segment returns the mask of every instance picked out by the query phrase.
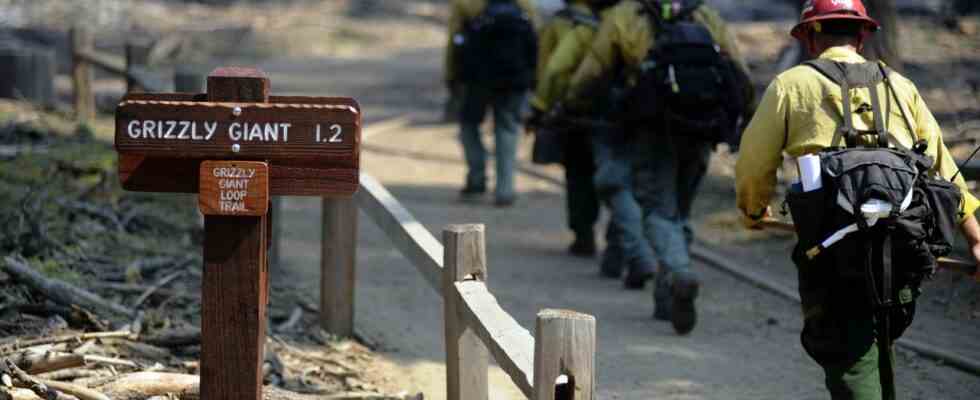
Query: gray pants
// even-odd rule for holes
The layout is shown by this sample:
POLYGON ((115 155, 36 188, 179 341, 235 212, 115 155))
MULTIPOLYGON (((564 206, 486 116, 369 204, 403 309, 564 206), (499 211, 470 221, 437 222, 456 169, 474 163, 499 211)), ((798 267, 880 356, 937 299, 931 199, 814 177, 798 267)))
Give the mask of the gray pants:
POLYGON ((461 125, 460 138, 468 168, 466 183, 467 187, 485 188, 487 153, 481 138, 479 129, 488 108, 492 109, 494 122, 496 180, 495 195, 498 200, 509 200, 515 197, 514 177, 516 153, 520 127, 520 113, 526 101, 526 90, 497 90, 470 85, 464 89, 461 116, 461 125))

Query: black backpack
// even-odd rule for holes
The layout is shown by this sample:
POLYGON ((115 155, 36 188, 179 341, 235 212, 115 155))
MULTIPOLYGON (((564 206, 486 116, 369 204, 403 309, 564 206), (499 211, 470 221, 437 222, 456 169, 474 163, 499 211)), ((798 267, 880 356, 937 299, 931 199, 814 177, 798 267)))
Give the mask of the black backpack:
POLYGON ((524 90, 532 86, 537 59, 537 36, 532 22, 529 17, 514 0, 490 0, 481 14, 466 21, 462 32, 453 39, 457 48, 460 82, 498 89, 524 90))
MULTIPOLYGON (((894 393, 891 343, 902 335, 913 320, 922 282, 934 273, 938 257, 950 254, 962 195, 954 184, 932 174, 933 160, 925 155, 927 143, 919 140, 910 150, 895 140, 885 127, 878 87, 884 86, 886 95, 897 97, 886 68, 878 63, 849 64, 819 59, 804 64, 815 69, 842 88, 843 125, 836 131, 831 147, 820 152, 822 189, 807 192, 791 189, 786 196, 800 240, 793 257, 800 271, 800 293, 806 310, 826 306, 834 307, 839 312, 864 310, 872 314, 882 361, 881 377, 885 392, 894 393), (850 88, 869 87, 871 104, 864 104, 853 111, 850 88), (853 126, 854 113, 873 113, 874 127, 872 131, 858 131, 853 126), (870 201, 886 204, 890 211, 868 219, 862 206, 870 201), (877 139, 874 146, 860 146, 869 142, 869 138, 877 139)), ((804 335, 804 346, 818 361, 837 362, 842 355, 828 354, 824 349, 836 347, 841 338, 815 338, 804 335)), ((914 132, 903 104, 898 104, 909 131, 914 132)))
POLYGON ((708 29, 691 18, 693 12, 701 6, 702 1, 689 1, 678 11, 668 17, 644 0, 644 13, 650 17, 656 34, 656 41, 641 66, 636 84, 629 92, 625 102, 624 122, 632 127, 662 129, 670 133, 697 137, 712 142, 727 140, 734 130, 743 103, 732 61, 723 55, 708 29))

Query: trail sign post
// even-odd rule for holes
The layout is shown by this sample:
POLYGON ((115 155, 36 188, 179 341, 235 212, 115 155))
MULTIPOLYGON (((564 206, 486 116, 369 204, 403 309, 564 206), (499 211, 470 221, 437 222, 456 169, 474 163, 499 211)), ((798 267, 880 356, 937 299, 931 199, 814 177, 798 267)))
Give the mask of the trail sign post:
POLYGON ((261 399, 263 350, 266 336, 266 308, 268 301, 268 236, 271 232, 268 204, 271 195, 292 195, 349 198, 358 188, 361 115, 358 104, 351 98, 269 96, 270 82, 260 70, 247 68, 218 68, 209 75, 206 94, 158 94, 134 93, 126 95, 116 109, 115 145, 119 155, 119 174, 124 189, 136 191, 199 193, 199 208, 205 216, 204 263, 202 306, 201 397, 206 400, 231 399, 261 399))

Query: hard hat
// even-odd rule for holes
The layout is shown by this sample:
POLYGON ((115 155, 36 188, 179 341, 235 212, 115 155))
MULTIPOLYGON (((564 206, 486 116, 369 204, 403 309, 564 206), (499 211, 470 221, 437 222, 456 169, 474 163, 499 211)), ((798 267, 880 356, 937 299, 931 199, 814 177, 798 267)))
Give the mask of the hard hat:
POLYGON ((869 32, 877 31, 879 27, 879 23, 868 15, 865 7, 861 0, 807 0, 804 5, 803 11, 801 15, 800 22, 791 30, 791 35, 798 39, 803 40, 807 29, 812 23, 824 20, 850 20, 863 23, 869 32))

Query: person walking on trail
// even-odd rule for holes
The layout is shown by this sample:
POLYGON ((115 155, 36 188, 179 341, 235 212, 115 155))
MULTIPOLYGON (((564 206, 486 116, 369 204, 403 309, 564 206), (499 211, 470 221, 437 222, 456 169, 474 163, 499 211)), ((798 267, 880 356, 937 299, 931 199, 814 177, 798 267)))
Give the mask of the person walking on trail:
POLYGON ((468 169, 465 184, 460 194, 463 201, 477 201, 486 193, 486 150, 482 142, 479 127, 488 109, 493 111, 496 175, 495 204, 502 207, 511 206, 516 198, 514 179, 515 162, 522 112, 526 103, 527 92, 532 86, 537 60, 537 37, 534 26, 534 10, 529 0, 452 0, 449 23, 449 41, 446 60, 446 80, 450 86, 458 82, 463 85, 462 107, 460 115, 460 137, 468 169))
POLYGON ((599 12, 619 0, 573 0, 557 13, 550 23, 541 31, 536 91, 531 101, 531 114, 527 122, 528 130, 536 133, 535 154, 548 153, 558 155, 548 159, 561 162, 565 169, 566 191, 566 211, 569 228, 576 237, 568 250, 573 256, 592 257, 596 252, 594 228, 599 216, 599 200, 593 184, 595 169, 592 153, 592 127, 581 123, 594 117, 586 113, 567 113, 560 102, 566 91, 570 77, 584 57, 599 24, 599 12), (538 150, 541 146, 553 147, 549 149, 538 150))
POLYGON ((619 113, 624 129, 605 138, 621 151, 622 187, 632 188, 633 194, 622 190, 607 193, 613 206, 614 220, 617 212, 630 213, 621 228, 624 246, 633 239, 646 244, 645 252, 631 262, 626 284, 634 286, 657 271, 657 282, 654 289, 654 318, 670 320, 678 334, 690 333, 696 322, 695 300, 700 286, 699 278, 691 270, 689 248, 692 236, 688 221, 697 187, 705 173, 710 152, 718 141, 732 141, 737 123, 754 99, 747 69, 723 20, 716 11, 698 1, 629 0, 616 5, 602 22, 588 56, 572 78, 572 94, 578 97, 609 76, 619 75, 625 86, 619 113))
POLYGON ((937 257, 949 253, 958 226, 967 241, 974 258, 980 263, 980 228, 974 214, 980 203, 968 190, 943 140, 941 129, 912 82, 878 62, 870 62, 858 54, 867 38, 878 29, 878 22, 869 17, 861 1, 818 0, 807 2, 798 25, 791 32, 815 59, 781 73, 769 86, 743 136, 736 167, 737 203, 747 226, 757 229, 770 214, 769 207, 783 153, 798 159, 802 181, 791 186, 785 197, 799 238, 791 258, 797 266, 804 317, 801 345, 825 371, 825 384, 833 399, 877 400, 895 398, 892 344, 911 323, 921 282, 933 272, 937 257))

